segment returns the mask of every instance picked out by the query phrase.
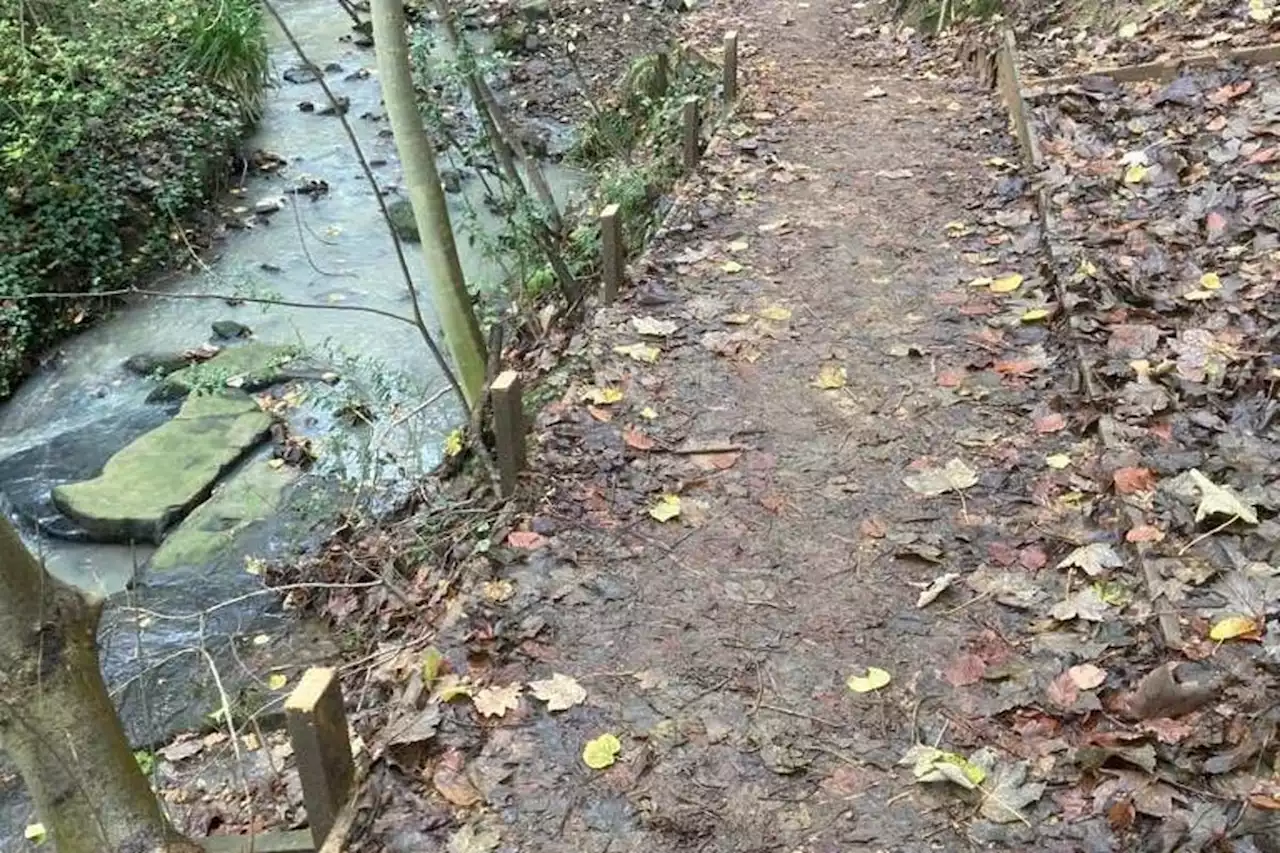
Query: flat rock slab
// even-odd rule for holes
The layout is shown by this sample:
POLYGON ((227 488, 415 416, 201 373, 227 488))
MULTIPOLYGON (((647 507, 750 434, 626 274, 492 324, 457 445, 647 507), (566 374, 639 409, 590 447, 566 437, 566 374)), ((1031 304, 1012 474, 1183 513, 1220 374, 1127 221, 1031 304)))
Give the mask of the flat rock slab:
POLYGON ((241 345, 226 348, 209 360, 186 367, 170 374, 147 396, 150 402, 183 398, 194 391, 212 391, 229 387, 233 387, 249 391, 257 390, 285 381, 295 374, 286 368, 298 354, 298 347, 286 345, 272 345, 254 341, 241 345))
POLYGON ((240 391, 211 395, 199 395, 188 398, 175 418, 140 437, 110 458, 97 478, 54 488, 53 504, 99 542, 160 542, 166 529, 206 498, 221 475, 265 437, 273 420, 252 399, 240 391))
POLYGON ((218 487, 207 501, 197 507, 166 538, 150 560, 149 569, 160 571, 209 565, 218 555, 233 545, 238 535, 254 524, 265 520, 276 513, 286 489, 297 479, 298 468, 274 468, 264 461, 256 461, 249 464, 218 487))

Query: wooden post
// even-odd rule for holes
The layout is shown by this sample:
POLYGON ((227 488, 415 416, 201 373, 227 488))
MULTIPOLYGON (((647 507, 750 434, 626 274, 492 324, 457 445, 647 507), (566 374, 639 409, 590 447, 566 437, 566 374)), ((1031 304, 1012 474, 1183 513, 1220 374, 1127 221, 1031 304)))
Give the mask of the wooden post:
POLYGON ((670 65, 669 54, 665 49, 656 53, 654 89, 657 97, 665 98, 668 92, 670 84, 670 65))
POLYGON ((519 474, 525 464, 525 448, 522 395, 519 377, 517 371, 509 370, 499 374, 490 386, 494 417, 494 428, 503 497, 510 497, 515 491, 519 474))
POLYGON ((685 101, 683 108, 683 164, 686 172, 691 172, 696 168, 701 156, 701 137, 699 103, 696 97, 691 97, 685 101))
POLYGON ((602 301, 606 304, 612 303, 616 298, 623 281, 624 259, 624 249, 619 218, 619 205, 610 203, 599 215, 601 234, 602 278, 602 301))
POLYGON ((723 76, 724 99, 726 111, 731 111, 738 97, 738 70, 737 53, 738 31, 733 29, 724 35, 723 76))
POLYGON ((333 668, 309 668, 285 703, 288 730, 294 750, 313 842, 317 850, 321 848, 338 814, 350 797, 355 771, 340 685, 336 672, 333 668))

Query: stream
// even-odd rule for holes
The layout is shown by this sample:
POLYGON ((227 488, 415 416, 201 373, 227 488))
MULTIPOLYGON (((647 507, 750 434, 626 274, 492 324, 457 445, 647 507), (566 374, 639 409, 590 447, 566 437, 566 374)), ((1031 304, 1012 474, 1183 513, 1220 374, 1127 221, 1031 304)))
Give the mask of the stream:
MULTIPOLYGON (((232 320, 252 328, 255 341, 301 346, 309 362, 344 377, 335 388, 316 382, 302 384, 304 401, 351 386, 375 391, 405 413, 444 387, 444 381, 415 328, 388 318, 342 310, 296 309, 206 299, 138 298, 70 340, 0 410, 0 501, 52 574, 79 587, 111 596, 100 633, 104 671, 134 744, 156 744, 176 731, 208 725, 221 695, 210 666, 215 664, 228 697, 282 700, 285 691, 267 692, 262 673, 276 662, 287 663, 291 681, 306 662, 333 658, 333 642, 299 627, 246 568, 246 557, 283 558, 317 539, 358 485, 390 494, 437 463, 445 434, 460 421, 460 410, 449 394, 391 428, 342 428, 329 409, 306 401, 288 414, 291 431, 316 440, 320 459, 296 484, 277 515, 250 528, 211 560, 161 571, 146 570, 153 548, 77 541, 74 529, 49 503, 53 487, 95 476, 112 454, 173 416, 178 404, 147 403, 156 380, 133 375, 122 367, 127 358, 143 352, 182 352, 209 342, 214 321, 232 320)), ((225 205, 234 207, 252 227, 231 229, 207 256, 208 265, 164 286, 173 293, 251 295, 326 305, 359 305, 407 316, 411 309, 390 234, 337 116, 320 114, 327 100, 318 82, 289 83, 283 75, 300 64, 281 34, 271 28, 273 75, 262 120, 244 150, 270 152, 288 162, 273 174, 251 169, 225 205), (289 192, 312 181, 324 181, 329 190, 316 196, 289 192), (255 205, 283 204, 274 214, 254 216, 255 205)), ((347 116, 389 202, 398 199, 401 174, 380 99, 373 51, 353 45, 351 22, 331 0, 277 0, 277 8, 336 95, 351 99, 347 116)), ((33 817, 18 782, 0 764, 0 850, 35 850, 21 836, 33 817)), ((484 186, 474 174, 463 174, 460 191, 447 196, 456 223, 470 204, 480 227, 495 232, 499 222, 483 207, 484 186)), ((469 281, 497 281, 498 271, 459 233, 458 248, 469 281)), ((543 167, 561 202, 580 180, 573 171, 550 162, 543 167)), ((419 246, 406 243, 410 271, 424 295, 428 278, 419 246)), ((260 463, 271 448, 260 446, 245 464, 260 463)), ((425 294, 423 308, 434 331, 437 327, 425 294)), ((441 170, 456 166, 442 156, 441 170)))

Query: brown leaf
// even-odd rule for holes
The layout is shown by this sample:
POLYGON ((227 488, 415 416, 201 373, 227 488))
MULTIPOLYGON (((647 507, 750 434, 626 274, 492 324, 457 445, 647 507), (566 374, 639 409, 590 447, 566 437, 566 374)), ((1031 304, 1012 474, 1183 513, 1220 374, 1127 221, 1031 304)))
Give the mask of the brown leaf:
POLYGON ((860 524, 860 532, 864 537, 877 539, 884 538, 887 534, 888 530, 888 526, 884 520, 876 516, 871 516, 862 520, 860 524))
POLYGON ((786 498, 775 492, 771 492, 766 494, 759 499, 760 504, 768 511, 775 514, 780 513, 786 503, 786 498))
POLYGON ((1141 722, 1140 728, 1155 734, 1160 741, 1169 744, 1175 744, 1186 738, 1194 731, 1194 727, 1189 723, 1168 718, 1155 718, 1141 722))
POLYGON ((741 451, 730 451, 728 452, 702 453, 688 455, 689 460, 701 470, 726 470, 734 465, 741 455, 741 451))
POLYGON ((654 439, 633 426, 626 428, 623 434, 623 438, 626 445, 636 450, 647 451, 652 449, 655 445, 654 439))
POLYGON ((482 797, 468 779, 464 771, 465 755, 459 750, 454 749, 446 753, 437 765, 432 775, 432 782, 437 791, 452 804, 465 808, 481 803, 482 797))
POLYGON ((1107 811, 1107 819, 1113 831, 1118 832, 1126 830, 1132 826, 1136 817, 1136 811, 1131 800, 1127 799, 1121 799, 1114 803, 1107 811))
POLYGON ((953 388, 960 387, 963 383, 966 373, 964 370, 944 370, 937 374, 936 382, 940 387, 949 388, 953 388))
POLYGON ((507 544, 515 548, 519 548, 529 550, 535 550, 548 544, 548 540, 545 536, 533 531, 512 531, 507 538, 507 544))
POLYGON ((952 660, 943 673, 943 679, 953 686, 960 687, 974 684, 981 681, 985 673, 987 664, 980 656, 972 653, 964 653, 952 660))
POLYGON ((1126 536, 1126 541, 1131 543, 1148 542, 1158 542, 1163 540, 1165 535, 1160 529, 1150 525, 1140 525, 1127 531, 1126 536))
POLYGON ((1117 494, 1126 495, 1149 491, 1155 488, 1157 479, 1155 472, 1147 468, 1135 467, 1124 467, 1116 470, 1113 475, 1114 482, 1117 494))
POLYGON ((1029 359, 1022 360, 1013 360, 996 362, 994 368, 997 373, 1008 375, 1027 375, 1033 372, 1040 366, 1037 361, 1029 359))
POLYGON ((1047 562, 1047 556, 1045 552, 1040 546, 1028 546, 1020 550, 1018 561, 1021 566, 1031 571, 1036 571, 1045 566, 1047 562))
POLYGON ((1075 705, 1079 695, 1079 688, 1073 679, 1069 670, 1061 673, 1050 683, 1046 689, 1047 698, 1056 706, 1066 709, 1071 708, 1075 705))
POLYGON ((590 405, 586 407, 588 411, 595 420, 602 422, 608 422, 612 420, 614 414, 612 410, 590 405))
POLYGON ((1050 413, 1034 420, 1034 431, 1040 434, 1048 434, 1060 431, 1067 426, 1067 420, 1066 416, 1060 413, 1050 413))
POLYGON ((1137 719, 1172 718, 1185 715, 1212 701, 1218 696, 1221 685, 1211 681, 1188 678, 1185 682, 1179 678, 1178 662, 1170 662, 1160 666, 1144 677, 1133 691, 1122 698, 1121 707, 1128 716, 1137 719))

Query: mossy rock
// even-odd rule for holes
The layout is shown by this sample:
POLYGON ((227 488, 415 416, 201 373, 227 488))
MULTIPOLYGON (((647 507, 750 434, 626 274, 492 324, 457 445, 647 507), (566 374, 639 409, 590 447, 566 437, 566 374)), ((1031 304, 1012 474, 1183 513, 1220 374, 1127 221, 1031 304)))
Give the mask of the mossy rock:
POLYGON ((420 242, 420 237, 417 226, 412 205, 409 201, 403 199, 392 202, 388 207, 388 213, 390 217, 392 227, 397 235, 402 241, 411 242, 420 242))
POLYGON ((174 419, 143 435, 111 457, 95 479, 55 487, 52 497, 54 505, 98 542, 160 542, 165 531, 207 497, 220 477, 266 436, 273 420, 246 393, 229 391, 220 394, 191 396, 174 419))
POLYGON ((292 374, 285 368, 299 353, 298 346, 272 345, 255 341, 224 349, 208 361, 190 365, 169 375, 148 397, 149 402, 179 399, 193 392, 214 391, 228 387, 234 381, 234 387, 249 391, 259 390, 289 379, 292 374))
POLYGON ((208 565, 234 544, 238 536, 251 526, 273 516, 280 506, 286 489, 297 480, 299 472, 296 468, 275 468, 263 461, 256 461, 246 466, 217 488, 210 498, 191 512, 189 516, 167 536, 148 564, 151 570, 161 571, 208 565))

